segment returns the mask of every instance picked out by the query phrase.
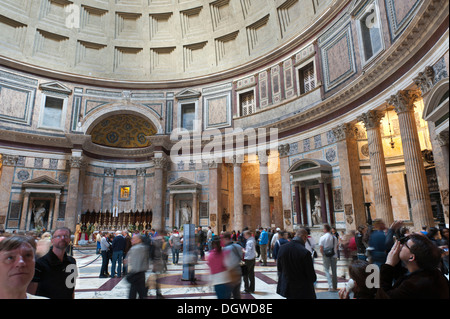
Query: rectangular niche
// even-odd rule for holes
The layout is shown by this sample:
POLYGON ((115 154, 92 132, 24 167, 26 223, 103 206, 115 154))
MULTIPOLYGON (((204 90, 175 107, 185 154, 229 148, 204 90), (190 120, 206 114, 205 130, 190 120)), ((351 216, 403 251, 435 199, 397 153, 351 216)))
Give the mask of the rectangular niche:
POLYGON ((177 47, 166 47, 162 48, 150 48, 150 64, 151 72, 164 72, 171 73, 175 71, 175 61, 174 52, 177 47))
POLYGON ((171 30, 171 26, 173 14, 173 12, 169 12, 165 13, 149 14, 150 23, 149 21, 150 33, 150 39, 156 41, 160 40, 162 41, 173 40, 173 30, 171 30))
POLYGON ((269 19, 269 14, 261 19, 254 23, 250 25, 246 28, 248 45, 249 55, 261 48, 268 42, 273 35, 267 27, 269 19))
POLYGON ((10 10, 17 14, 20 14, 24 16, 29 17, 30 8, 32 3, 32 1, 26 0, 0 0, 0 7, 6 9, 10 10))
POLYGON ((183 49, 184 71, 185 70, 195 69, 207 67, 208 65, 205 60, 206 55, 205 53, 205 49, 207 41, 199 43, 184 46, 183 49))
POLYGON ((298 19, 300 15, 300 11, 302 6, 298 0, 286 0, 281 6, 277 8, 278 15, 280 27, 281 35, 282 39, 286 35, 293 26, 295 26, 298 19))
POLYGON ((141 17, 142 15, 138 13, 132 13, 116 12, 116 16, 115 35, 116 38, 133 39, 138 39, 142 38, 141 33, 142 35, 142 28, 141 17))
POLYGON ((142 72, 142 58, 143 50, 142 48, 120 47, 115 47, 114 58, 114 71, 130 73, 131 72, 142 72))
POLYGON ((8 18, 4 16, 0 15, 0 42, 2 50, 7 48, 15 50, 22 51, 25 40, 25 36, 27 28, 28 27, 24 24, 8 18))
POLYGON ((216 64, 218 65, 222 62, 224 62, 228 59, 233 57, 238 50, 236 39, 239 33, 239 31, 237 31, 230 34, 215 39, 216 60, 216 64))
POLYGON ((204 21, 201 17, 201 13, 203 8, 201 5, 200 7, 194 8, 188 10, 180 11, 181 24, 182 30, 182 34, 184 38, 203 34, 208 31, 205 29, 205 25, 204 21))
POLYGON ((81 12, 80 27, 81 31, 91 34, 101 36, 106 36, 106 18, 108 11, 102 9, 81 5, 81 12))
POLYGON ((42 0, 41 7, 39 13, 39 20, 43 21, 54 26, 56 25, 60 27, 66 27, 66 20, 70 13, 70 10, 66 10, 68 6, 73 4, 73 2, 66 0, 42 0))
POLYGON ((48 32, 43 30, 37 29, 34 46, 33 55, 36 57, 53 60, 59 62, 64 62, 66 54, 66 49, 68 37, 61 35, 48 32))
POLYGON ((212 23, 213 29, 214 31, 222 27, 226 26, 228 21, 231 14, 230 7, 230 0, 218 0, 211 3, 210 2, 210 7, 212 23))
POLYGON ((83 41, 80 40, 77 42, 76 59, 75 65, 78 67, 85 68, 89 70, 94 70, 99 71, 104 70, 102 55, 103 57, 105 53, 106 44, 101 44, 83 41))

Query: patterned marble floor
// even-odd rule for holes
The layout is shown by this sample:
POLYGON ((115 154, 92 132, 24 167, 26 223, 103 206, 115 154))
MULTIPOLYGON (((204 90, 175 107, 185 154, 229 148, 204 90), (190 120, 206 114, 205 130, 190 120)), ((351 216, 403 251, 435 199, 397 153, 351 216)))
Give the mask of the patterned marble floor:
MULTIPOLYGON (((129 284, 124 278, 99 278, 99 274, 101 265, 101 257, 92 250, 80 250, 74 249, 74 257, 77 261, 79 274, 76 285, 75 299, 128 299, 129 284)), ((192 285, 181 280, 182 269, 182 265, 172 265, 171 256, 169 256, 169 263, 167 273, 163 274, 159 280, 163 296, 167 299, 214 299, 216 298, 213 288, 208 284, 209 268, 203 260, 196 265, 196 271, 197 285, 192 285)), ((276 293, 277 281, 277 275, 275 262, 269 258, 267 266, 260 266, 258 262, 255 268, 255 293, 241 295, 245 299, 285 299, 276 293)), ((328 283, 323 269, 322 260, 320 257, 315 260, 315 269, 317 274, 316 293, 318 299, 338 299, 338 292, 328 292, 328 283)), ((347 267, 346 262, 341 259, 338 263, 338 289, 344 287, 347 281, 342 277, 347 267)), ((148 299, 155 299, 155 289, 150 289, 148 299)), ((149 271, 146 277, 155 276, 149 271)))

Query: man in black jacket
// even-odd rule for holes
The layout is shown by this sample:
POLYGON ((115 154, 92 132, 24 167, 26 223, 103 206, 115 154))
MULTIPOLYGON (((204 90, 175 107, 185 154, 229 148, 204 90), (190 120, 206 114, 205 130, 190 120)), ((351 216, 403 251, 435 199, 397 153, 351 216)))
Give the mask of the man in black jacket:
POLYGON ((422 235, 416 233, 397 241, 392 248, 387 258, 386 263, 381 266, 380 283, 380 288, 376 298, 409 299, 449 299, 449 286, 447 278, 437 269, 441 256, 441 251, 429 239, 422 235), (408 271, 406 275, 395 278, 395 266, 401 261, 408 271))
POLYGON ((311 253, 303 246, 308 235, 307 231, 304 229, 299 229, 292 241, 281 246, 279 250, 277 261, 277 268, 279 273, 279 277, 277 289, 278 294, 289 299, 316 299, 314 283, 317 279, 312 260, 311 253))

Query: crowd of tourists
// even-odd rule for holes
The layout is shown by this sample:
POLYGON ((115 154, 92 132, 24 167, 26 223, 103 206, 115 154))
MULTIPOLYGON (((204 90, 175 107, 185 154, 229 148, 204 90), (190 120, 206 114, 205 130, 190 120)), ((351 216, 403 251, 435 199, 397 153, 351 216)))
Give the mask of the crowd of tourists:
MULTIPOLYGON (((323 225, 323 233, 317 243, 308 227, 297 229, 295 233, 285 231, 278 228, 273 229, 261 228, 253 231, 246 228, 241 231, 215 233, 209 226, 206 230, 199 226, 195 231, 195 248, 189 251, 191 258, 184 258, 184 262, 189 264, 189 280, 192 285, 197 285, 194 269, 198 261, 205 260, 210 272, 210 283, 218 299, 241 299, 243 294, 255 293, 255 266, 277 267, 277 293, 288 299, 315 299, 317 280, 314 259, 321 258, 330 291, 336 291, 341 299, 430 298, 436 299, 449 298, 448 266, 448 228, 424 227, 421 232, 410 232, 403 222, 398 221, 387 227, 382 220, 377 219, 370 225, 360 226, 357 230, 340 233, 327 224, 323 225), (337 260, 347 261, 345 268, 348 273, 345 288, 338 290, 337 260)), ((64 227, 37 237, 12 234, 0 234, 0 299, 40 298, 61 299, 74 298, 75 284, 77 276, 77 264, 72 255, 71 231, 64 227)), ((131 233, 127 231, 105 232, 95 232, 94 239, 97 243, 97 253, 102 261, 99 278, 125 278, 129 285, 129 299, 146 298, 153 286, 158 298, 163 298, 158 278, 168 269, 169 255, 173 265, 178 265, 185 244, 182 233, 175 227, 172 232, 151 230, 131 233), (149 269, 152 275, 147 276, 149 269)))

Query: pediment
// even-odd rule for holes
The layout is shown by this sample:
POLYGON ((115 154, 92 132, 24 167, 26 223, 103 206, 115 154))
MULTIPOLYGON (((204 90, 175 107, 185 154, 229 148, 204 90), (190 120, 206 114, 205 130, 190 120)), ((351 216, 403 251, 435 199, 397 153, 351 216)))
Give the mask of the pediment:
POLYGON ((25 188, 32 188, 51 189, 64 188, 64 184, 48 176, 45 175, 23 182, 22 185, 25 188))
POLYGON ((201 95, 201 93, 197 91, 189 89, 186 89, 175 95, 175 96, 178 100, 195 98, 199 98, 201 95))
POLYGON ((183 177, 180 178, 173 182, 168 185, 168 189, 173 189, 171 190, 178 189, 196 189, 201 188, 201 185, 195 182, 183 177))
POLYGON ((70 95, 72 94, 72 90, 66 86, 61 83, 57 81, 52 81, 54 82, 45 83, 40 85, 39 88, 43 91, 48 91, 57 93, 65 95, 70 95))

